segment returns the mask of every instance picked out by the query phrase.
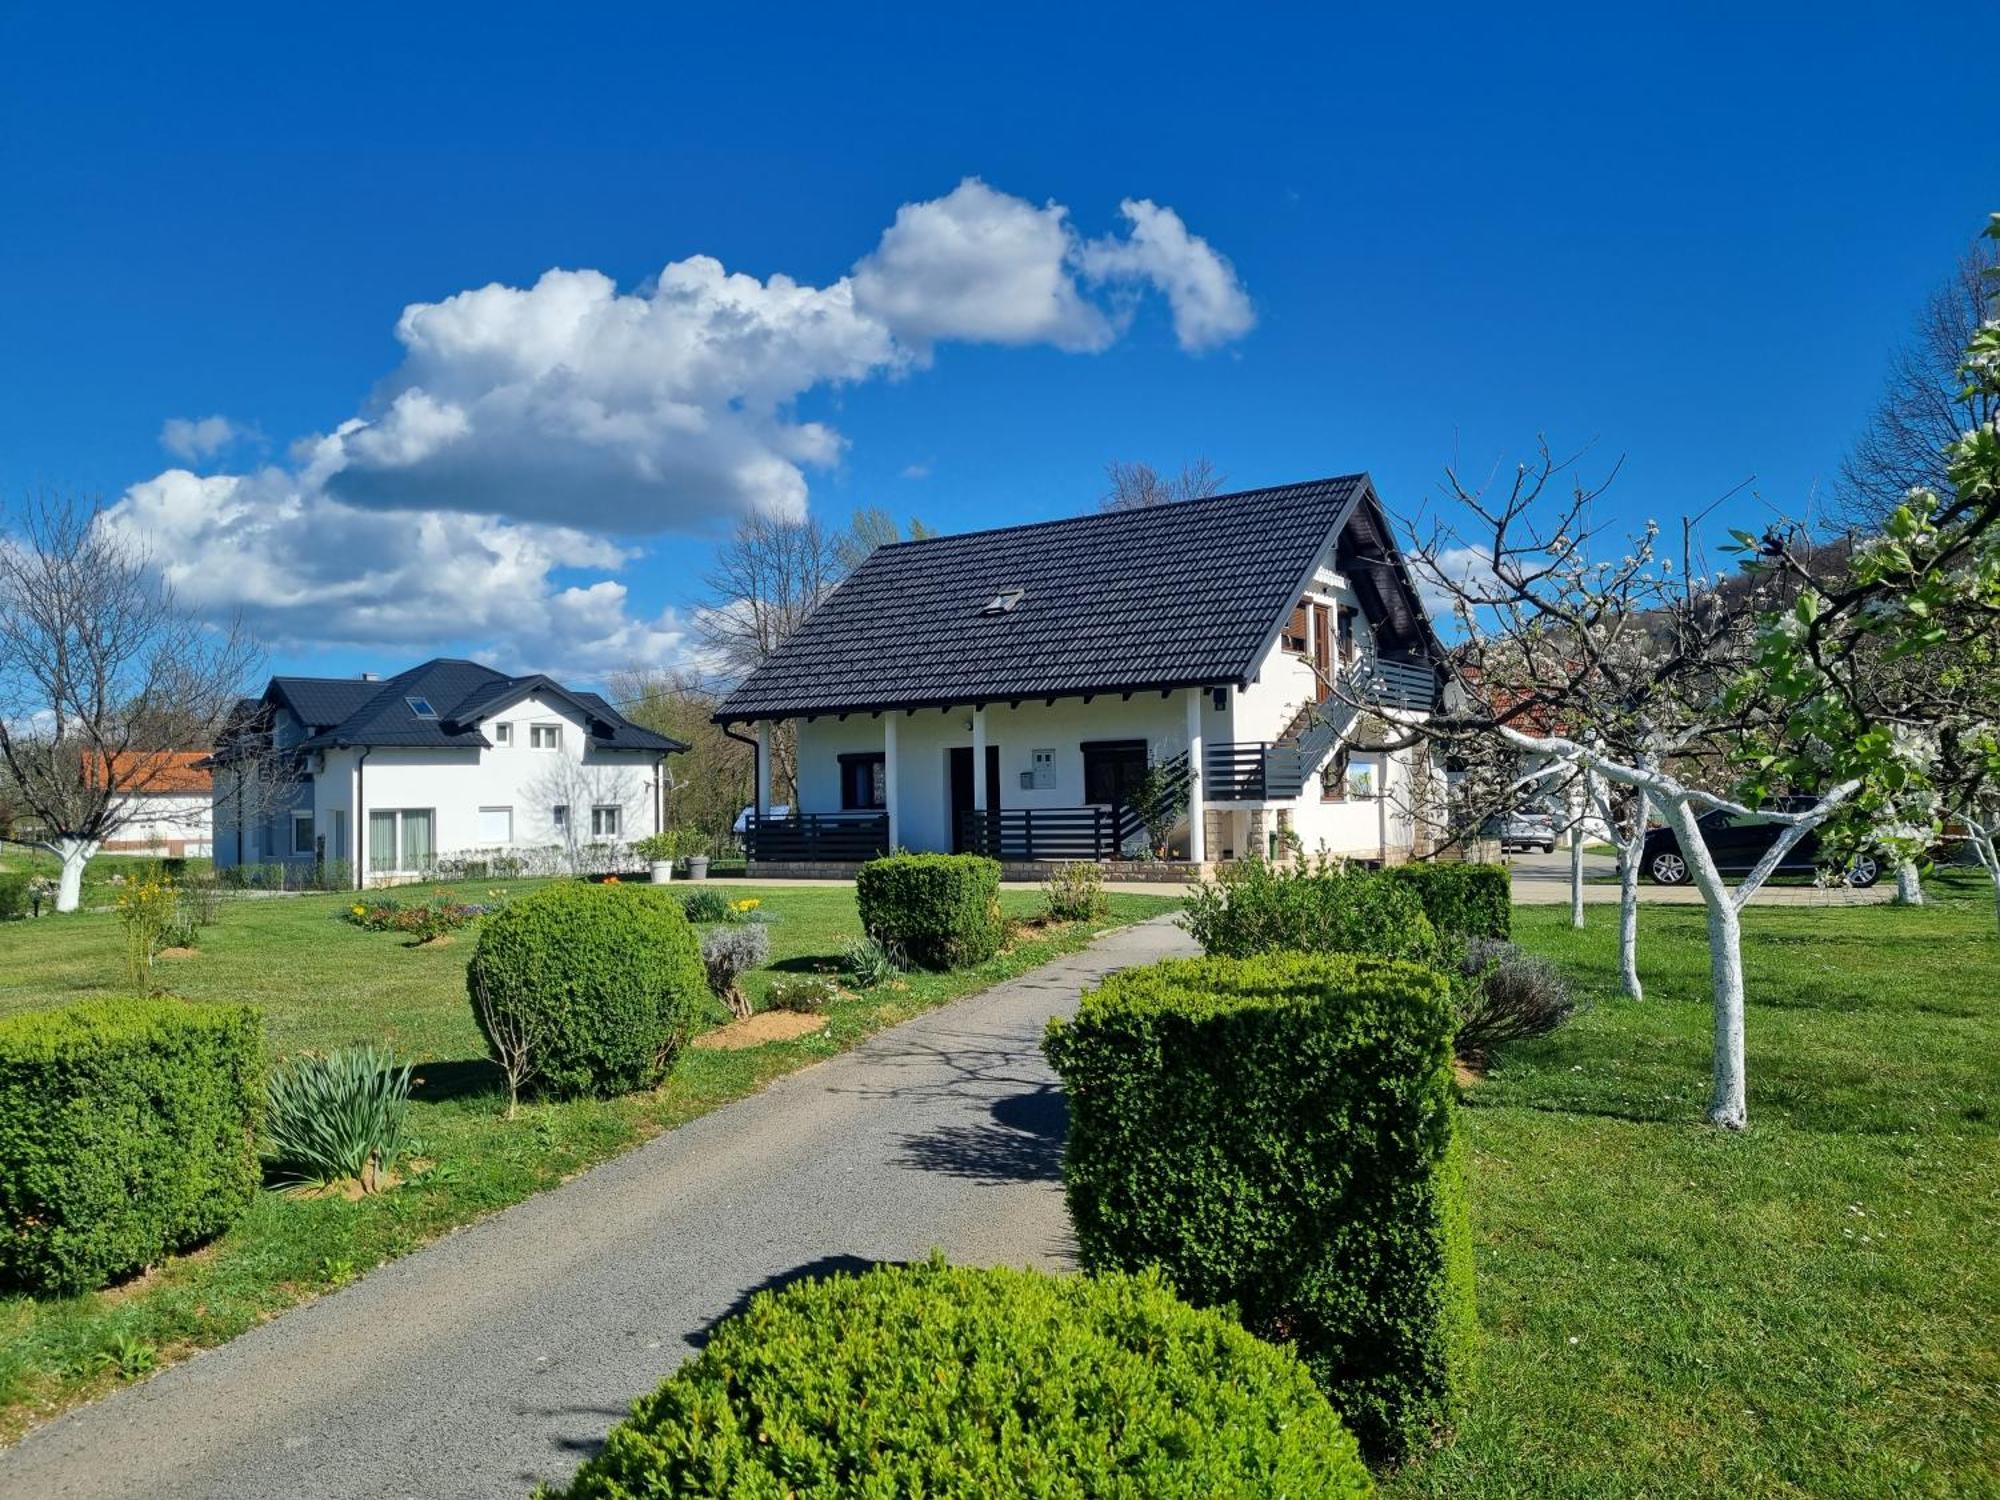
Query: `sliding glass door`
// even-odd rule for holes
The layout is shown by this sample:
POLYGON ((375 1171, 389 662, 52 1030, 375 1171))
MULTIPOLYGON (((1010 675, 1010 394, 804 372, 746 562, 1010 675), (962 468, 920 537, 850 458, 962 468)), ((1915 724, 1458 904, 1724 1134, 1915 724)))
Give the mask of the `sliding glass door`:
POLYGON ((429 866, 435 856, 434 809, 371 809, 369 813, 369 835, 368 866, 371 873, 419 873, 429 866))

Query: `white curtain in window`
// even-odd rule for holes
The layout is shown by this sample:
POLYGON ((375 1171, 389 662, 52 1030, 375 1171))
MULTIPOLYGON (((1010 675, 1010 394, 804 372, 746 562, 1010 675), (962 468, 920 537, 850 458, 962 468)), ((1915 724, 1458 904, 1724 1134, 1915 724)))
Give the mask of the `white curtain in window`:
POLYGON ((369 868, 373 871, 390 871, 396 869, 396 815, 394 811, 371 811, 369 815, 369 868))
POLYGON ((512 809, 508 807, 486 807, 479 810, 479 835, 481 844, 510 844, 513 838, 512 823, 512 809))
POLYGON ((401 869, 409 871, 421 870, 429 864, 434 852, 432 828, 432 812, 428 810, 404 810, 401 815, 401 869))

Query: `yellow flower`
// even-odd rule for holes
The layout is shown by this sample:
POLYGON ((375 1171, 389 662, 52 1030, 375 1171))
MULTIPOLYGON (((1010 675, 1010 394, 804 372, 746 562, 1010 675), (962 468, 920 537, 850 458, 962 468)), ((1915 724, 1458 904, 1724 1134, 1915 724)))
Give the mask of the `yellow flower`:
POLYGON ((365 915, 365 910, 361 905, 357 905, 351 908, 353 914, 357 916, 361 916, 365 915))

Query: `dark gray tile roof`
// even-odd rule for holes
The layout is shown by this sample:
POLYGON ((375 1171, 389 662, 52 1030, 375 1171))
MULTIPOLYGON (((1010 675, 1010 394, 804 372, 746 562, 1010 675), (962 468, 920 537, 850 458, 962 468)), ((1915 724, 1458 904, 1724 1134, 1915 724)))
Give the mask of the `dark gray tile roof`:
POLYGON ((531 693, 568 700, 593 721, 592 744, 600 748, 667 752, 685 750, 685 744, 630 723, 598 694, 574 692, 539 674, 511 677, 469 660, 437 658, 383 680, 296 678, 274 678, 266 695, 285 703, 316 731, 298 749, 356 746, 385 747, 476 747, 487 743, 477 720, 531 693), (409 700, 426 700, 438 717, 420 718, 409 700))
POLYGON ((1372 489, 1365 475, 1350 475, 1150 508, 929 539, 882 547, 847 579, 784 646, 730 694, 715 717, 722 722, 840 711, 1245 682, 1328 539, 1372 489), (990 601, 1014 589, 1022 596, 1010 611, 982 613, 990 601))

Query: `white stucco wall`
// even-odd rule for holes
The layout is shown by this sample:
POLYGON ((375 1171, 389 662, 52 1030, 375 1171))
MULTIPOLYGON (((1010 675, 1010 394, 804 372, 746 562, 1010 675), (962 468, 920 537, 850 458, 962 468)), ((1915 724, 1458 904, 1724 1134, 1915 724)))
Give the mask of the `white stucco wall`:
POLYGON ((210 852, 212 819, 210 794, 203 792, 139 794, 119 799, 119 816, 124 820, 105 844, 106 852, 163 853, 202 857, 210 852))

